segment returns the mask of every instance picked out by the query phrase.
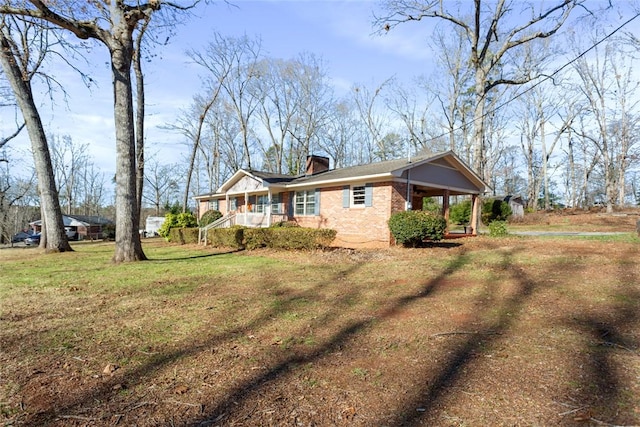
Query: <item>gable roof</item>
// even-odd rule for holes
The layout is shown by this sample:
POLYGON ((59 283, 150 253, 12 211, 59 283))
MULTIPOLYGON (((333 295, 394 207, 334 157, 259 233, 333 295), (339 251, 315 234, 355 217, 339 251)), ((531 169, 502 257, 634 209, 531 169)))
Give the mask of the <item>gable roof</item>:
MULTIPOLYGON (((249 170, 239 170, 219 188, 215 194, 223 194, 233 187, 238 181, 247 176, 262 182, 262 187, 277 186, 289 188, 297 188, 315 185, 336 185, 356 181, 400 178, 412 169, 431 163, 457 170, 477 188, 480 193, 485 192, 489 187, 477 174, 452 151, 418 156, 410 158, 397 159, 324 171, 313 175, 294 176, 249 170)), ((196 199, 212 196, 212 194, 196 195, 196 199)))

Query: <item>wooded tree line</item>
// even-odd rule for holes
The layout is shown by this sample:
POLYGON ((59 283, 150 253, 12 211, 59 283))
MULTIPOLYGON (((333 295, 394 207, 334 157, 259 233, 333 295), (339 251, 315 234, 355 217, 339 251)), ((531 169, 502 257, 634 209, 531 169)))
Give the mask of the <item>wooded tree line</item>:
MULTIPOLYGON (((546 3, 499 0, 488 2, 442 2, 434 0, 384 0, 373 25, 381 33, 424 20, 438 21, 434 34, 424 34, 435 55, 434 71, 407 83, 390 78, 381 82, 355 84, 347 94, 335 91, 323 60, 308 52, 287 60, 264 55, 260 39, 214 34, 203 49, 187 53, 202 69, 203 86, 192 102, 167 129, 182 132, 189 147, 182 180, 162 183, 173 167, 158 163, 155 172, 144 165, 144 74, 140 61, 145 40, 154 41, 161 28, 173 28, 178 15, 197 5, 197 1, 181 6, 174 3, 93 2, 80 10, 68 2, 44 3, 39 0, 12 1, 0 5, 3 71, 23 115, 32 145, 47 236, 57 250, 70 250, 58 220, 63 209, 77 204, 76 176, 60 176, 69 170, 56 171, 65 184, 55 186, 54 162, 30 87, 32 77, 43 75, 40 68, 48 51, 70 41, 59 34, 72 34, 80 40, 94 40, 107 49, 112 67, 117 161, 115 205, 117 228, 115 261, 145 260, 137 233, 142 198, 158 207, 160 193, 182 187, 184 210, 193 194, 213 191, 239 167, 291 174, 301 173, 307 154, 327 154, 338 167, 452 149, 491 185, 496 193, 524 194, 534 209, 541 198, 544 208, 561 198, 567 205, 586 207, 596 201, 612 206, 636 201, 638 76, 633 72, 640 43, 621 26, 616 29, 605 22, 613 6, 585 0, 558 0, 546 3), (154 190, 144 198, 144 185, 154 190)), ((631 4, 624 5, 629 24, 637 15, 631 4)))
POLYGON ((639 43, 624 31, 613 34, 590 21, 583 26, 578 24, 553 44, 547 39, 532 40, 499 64, 490 79, 499 80, 509 73, 527 84, 494 86, 486 95, 483 117, 482 159, 474 150, 475 111, 474 76, 464 32, 439 30, 430 41, 437 58, 433 74, 418 76, 412 84, 400 83, 393 78, 371 85, 355 84, 348 93, 337 95, 323 62, 309 54, 289 59, 273 58, 262 54, 259 38, 215 36, 204 50, 188 54, 202 68, 203 88, 173 128, 182 131, 192 150, 193 182, 190 195, 213 191, 239 167, 296 175, 302 172, 306 154, 327 154, 335 168, 451 149, 480 172, 496 194, 519 194, 526 198, 531 209, 549 208, 560 202, 572 207, 590 207, 595 201, 609 206, 640 203, 636 180, 639 143, 638 76, 636 72, 639 43))

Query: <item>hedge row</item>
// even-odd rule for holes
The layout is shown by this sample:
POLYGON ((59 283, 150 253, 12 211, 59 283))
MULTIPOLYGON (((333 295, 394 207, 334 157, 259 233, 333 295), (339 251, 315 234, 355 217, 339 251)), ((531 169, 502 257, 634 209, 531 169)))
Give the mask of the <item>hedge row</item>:
POLYGON ((222 228, 212 229, 208 231, 207 241, 214 247, 228 247, 248 250, 266 247, 277 249, 285 249, 306 250, 322 248, 328 247, 335 238, 336 234, 336 230, 324 229, 314 229, 298 227, 247 228, 238 226, 228 228, 222 228))
POLYGON ((177 242, 175 243, 185 244, 198 243, 199 229, 197 228, 171 228, 168 232, 167 240, 171 242, 177 242))

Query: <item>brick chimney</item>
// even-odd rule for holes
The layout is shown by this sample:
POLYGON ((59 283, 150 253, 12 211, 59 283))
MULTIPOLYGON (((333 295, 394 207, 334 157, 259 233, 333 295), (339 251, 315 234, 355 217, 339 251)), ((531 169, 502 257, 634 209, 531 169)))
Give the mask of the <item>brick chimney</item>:
POLYGON ((329 158, 320 156, 311 155, 307 156, 306 163, 306 170, 305 175, 312 175, 329 170, 329 158))

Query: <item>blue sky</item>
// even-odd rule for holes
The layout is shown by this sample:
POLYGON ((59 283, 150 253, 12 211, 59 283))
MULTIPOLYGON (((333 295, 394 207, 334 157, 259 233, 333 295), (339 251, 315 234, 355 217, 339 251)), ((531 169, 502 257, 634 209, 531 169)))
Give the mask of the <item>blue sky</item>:
MULTIPOLYGON (((158 151, 167 162, 177 162, 186 150, 182 136, 158 128, 174 122, 181 110, 187 107, 200 86, 200 70, 190 62, 185 53, 188 49, 198 50, 206 45, 214 31, 229 36, 256 36, 261 38, 263 52, 272 57, 291 58, 303 52, 313 53, 323 59, 337 94, 348 90, 354 83, 371 84, 379 83, 392 76, 407 81, 429 69, 430 61, 427 40, 431 31, 424 22, 401 27, 385 35, 374 35, 372 24, 375 1, 357 0, 294 1, 270 0, 255 1, 239 0, 232 5, 218 1, 199 10, 200 16, 177 28, 177 34, 152 62, 145 64, 147 95, 147 140, 150 152, 158 151)), ((89 151, 98 167, 111 176, 115 168, 115 151, 111 80, 106 49, 98 45, 88 57, 90 64, 80 64, 80 68, 92 76, 97 83, 87 90, 73 70, 59 66, 54 67, 55 77, 63 84, 67 93, 67 102, 57 93, 55 106, 51 106, 45 95, 41 94, 43 120, 48 131, 58 135, 70 135, 76 143, 89 143, 89 151)), ((10 126, 4 113, 4 119, 0 126, 4 135, 9 133, 10 126)), ((26 133, 11 145, 28 146, 26 133)))

